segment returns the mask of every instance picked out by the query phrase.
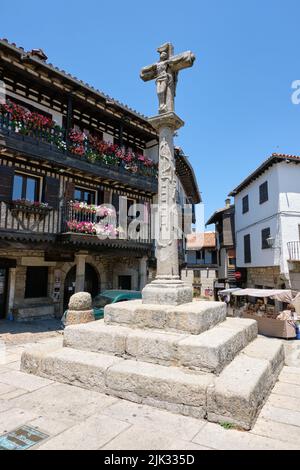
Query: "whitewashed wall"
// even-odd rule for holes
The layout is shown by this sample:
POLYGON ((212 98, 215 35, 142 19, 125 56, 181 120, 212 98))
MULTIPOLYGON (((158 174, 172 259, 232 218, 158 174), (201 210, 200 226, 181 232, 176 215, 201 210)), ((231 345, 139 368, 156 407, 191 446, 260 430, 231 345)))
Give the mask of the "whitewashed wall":
POLYGON ((249 267, 280 266, 282 273, 288 273, 288 252, 287 243, 290 241, 299 241, 300 209, 300 165, 292 163, 281 162, 272 166, 258 178, 236 196, 235 201, 236 209, 235 213, 237 260, 237 266, 242 267, 249 267), (273 248, 261 249, 261 230, 270 226, 270 234, 275 240, 273 248), (251 238, 251 263, 244 263, 244 235, 250 234, 251 238), (263 204, 259 204, 259 185, 268 180, 268 188, 269 200, 263 204), (249 198, 249 212, 242 214, 242 198, 248 194, 249 198))

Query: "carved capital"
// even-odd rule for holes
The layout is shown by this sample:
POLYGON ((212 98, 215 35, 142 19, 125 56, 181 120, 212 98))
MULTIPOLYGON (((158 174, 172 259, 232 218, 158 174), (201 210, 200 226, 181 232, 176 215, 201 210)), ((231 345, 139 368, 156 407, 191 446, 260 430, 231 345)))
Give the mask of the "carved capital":
POLYGON ((179 118, 174 112, 168 112, 149 118, 149 122, 158 132, 161 128, 166 127, 172 129, 174 132, 180 128, 184 126, 184 121, 179 118))

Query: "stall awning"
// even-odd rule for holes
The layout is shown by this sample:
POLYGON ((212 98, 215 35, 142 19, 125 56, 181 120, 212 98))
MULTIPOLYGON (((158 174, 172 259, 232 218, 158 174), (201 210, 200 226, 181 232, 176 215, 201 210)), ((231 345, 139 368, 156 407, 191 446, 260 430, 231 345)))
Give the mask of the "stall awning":
POLYGON ((227 288, 229 289, 224 289, 218 292, 218 294, 225 295, 229 294, 233 294, 234 292, 242 290, 239 288, 227 288))
POLYGON ((232 295, 239 296, 259 297, 262 298, 271 298, 282 302, 291 303, 296 300, 300 300, 300 294, 299 292, 286 289, 282 290, 283 289, 256 289, 249 288, 245 289, 239 289, 232 293, 232 295))

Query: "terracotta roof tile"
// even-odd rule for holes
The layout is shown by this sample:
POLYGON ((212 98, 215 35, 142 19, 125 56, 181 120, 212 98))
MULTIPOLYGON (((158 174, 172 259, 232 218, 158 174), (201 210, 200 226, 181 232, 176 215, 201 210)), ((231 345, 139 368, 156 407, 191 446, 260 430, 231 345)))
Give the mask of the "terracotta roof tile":
POLYGON ((199 233, 194 233, 187 235, 187 249, 190 250, 198 250, 204 248, 215 248, 216 246, 216 236, 215 232, 197 232, 199 233))

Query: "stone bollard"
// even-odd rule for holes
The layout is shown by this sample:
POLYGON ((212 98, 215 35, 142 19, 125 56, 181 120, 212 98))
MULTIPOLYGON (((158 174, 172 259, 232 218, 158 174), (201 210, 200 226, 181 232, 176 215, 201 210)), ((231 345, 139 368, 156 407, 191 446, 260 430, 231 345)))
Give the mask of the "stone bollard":
POLYGON ((86 292, 80 292, 71 296, 65 318, 64 319, 64 325, 66 326, 74 324, 87 323, 95 320, 94 316, 94 312, 92 308, 92 301, 91 294, 86 292))

